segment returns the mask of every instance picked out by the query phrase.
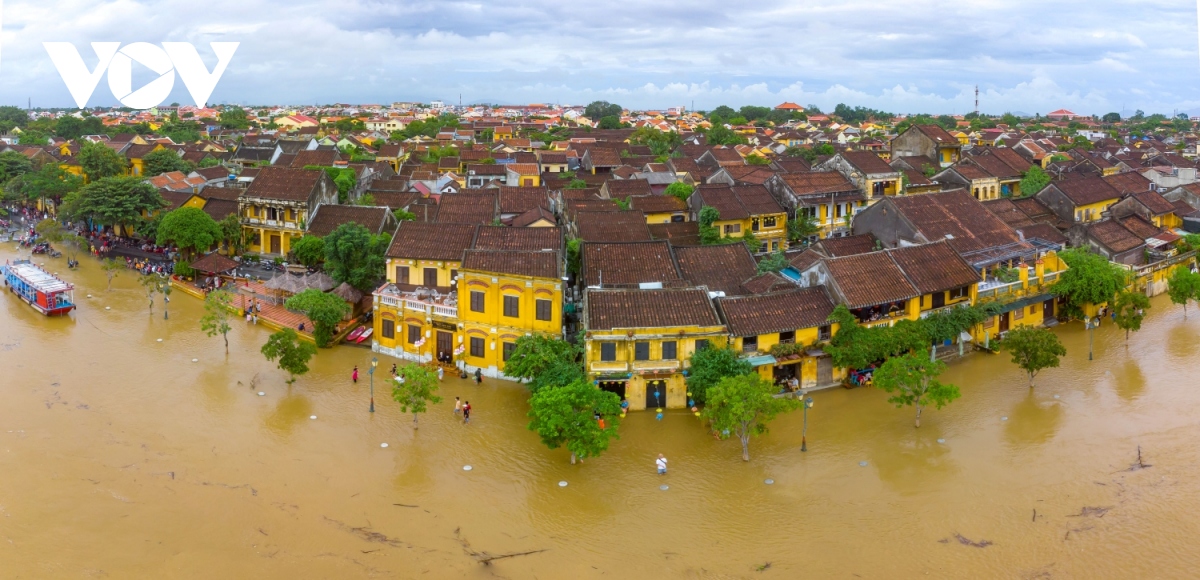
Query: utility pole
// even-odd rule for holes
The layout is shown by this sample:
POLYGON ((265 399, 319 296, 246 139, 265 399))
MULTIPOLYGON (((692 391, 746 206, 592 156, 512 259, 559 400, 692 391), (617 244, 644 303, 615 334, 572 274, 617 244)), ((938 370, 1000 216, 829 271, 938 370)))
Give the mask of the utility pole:
POLYGON ((979 93, 978 84, 975 87, 975 107, 974 111, 978 116, 979 112, 979 93))

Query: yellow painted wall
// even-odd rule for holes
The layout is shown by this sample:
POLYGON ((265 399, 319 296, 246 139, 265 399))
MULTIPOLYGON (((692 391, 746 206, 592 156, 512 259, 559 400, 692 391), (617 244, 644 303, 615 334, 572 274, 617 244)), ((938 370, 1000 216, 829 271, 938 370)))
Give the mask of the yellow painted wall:
POLYGON ((438 280, 437 285, 442 288, 451 286, 451 271, 459 269, 461 263, 456 261, 436 261, 395 258, 389 258, 386 275, 389 282, 396 283, 396 267, 407 267, 409 271, 409 284, 420 286, 424 284, 424 268, 436 268, 438 272, 438 280))
POLYGON ((708 340, 710 346, 720 347, 725 345, 724 326, 698 327, 693 326, 644 329, 632 329, 633 337, 629 336, 630 329, 621 329, 587 333, 585 340, 585 358, 588 376, 594 380, 606 374, 631 375, 626 382, 626 395, 630 410, 641 410, 646 408, 646 380, 662 380, 666 382, 666 407, 672 409, 686 407, 687 400, 685 380, 681 372, 688 366, 688 360, 694 351, 697 338, 708 340), (635 344, 639 342, 648 342, 650 346, 649 361, 635 361, 635 344), (601 361, 601 343, 615 342, 616 357, 614 361, 601 361), (677 345, 676 359, 662 360, 662 345, 663 341, 675 341, 677 345), (646 377, 643 373, 650 370, 660 371, 651 377, 646 377))

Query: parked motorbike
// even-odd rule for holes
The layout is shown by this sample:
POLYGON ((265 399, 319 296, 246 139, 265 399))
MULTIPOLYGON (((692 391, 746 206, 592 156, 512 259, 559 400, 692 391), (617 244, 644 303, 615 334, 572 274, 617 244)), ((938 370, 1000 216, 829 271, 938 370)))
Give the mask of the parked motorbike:
POLYGON ((62 256, 62 253, 59 251, 51 248, 48 253, 49 256, 53 258, 58 258, 62 256))

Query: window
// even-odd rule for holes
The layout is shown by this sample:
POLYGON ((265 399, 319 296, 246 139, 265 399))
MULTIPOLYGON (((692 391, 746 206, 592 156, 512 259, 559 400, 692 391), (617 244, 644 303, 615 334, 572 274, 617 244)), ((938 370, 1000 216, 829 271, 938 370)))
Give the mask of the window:
POLYGON ((1032 315, 1036 314, 1036 310, 1037 306, 1035 305, 1029 307, 1029 314, 1032 315))
POLYGON ((484 299, 485 301, 485 292, 472 290, 470 293, 470 310, 473 312, 481 313, 485 312, 484 299))
POLYGON ((502 361, 507 362, 511 356, 512 353, 515 349, 515 343, 509 342, 502 342, 502 361))
POLYGON ((771 251, 778 251, 779 249, 779 241, 772 241, 771 244, 771 251))
POLYGON ((416 325, 411 325, 411 323, 408 327, 408 344, 414 344, 420 339, 421 335, 421 327, 416 325))
POLYGON ((383 337, 389 339, 394 339, 395 331, 395 321, 385 318, 382 321, 381 329, 381 333, 383 337))
POLYGON ((758 336, 748 336, 743 338, 743 352, 752 352, 757 351, 758 341, 758 336))
POLYGON ((963 298, 967 297, 969 293, 969 286, 964 286, 949 291, 949 297, 951 300, 963 298))
POLYGON ((769 243, 765 241, 761 243, 759 250, 760 253, 764 253, 769 251, 769 243))
POLYGON ((650 342, 637 342, 635 345, 635 360, 640 361, 645 361, 650 360, 650 342))
POLYGON ((600 346, 601 361, 607 362, 616 361, 616 343, 612 342, 603 342, 600 346))
POLYGON ((779 342, 782 343, 789 344, 795 342, 795 331, 787 331, 779 333, 779 342))
POLYGON ((451 269, 450 272, 450 280, 452 281, 456 279, 458 275, 458 271, 455 269, 451 269))
POLYGON ((535 319, 541 321, 552 321, 552 301, 547 299, 537 299, 535 302, 535 319))
POLYGON ((832 335, 831 330, 831 325, 823 325, 819 327, 818 334, 818 340, 830 340, 832 335))
POLYGON ((437 268, 423 268, 423 285, 430 288, 437 287, 438 277, 438 273, 437 268))
POLYGON ((1024 315, 1024 308, 1019 308, 1013 311, 1013 320, 1019 320, 1023 319, 1024 315))
POLYGON ((505 317, 510 317, 515 318, 519 317, 519 296, 503 296, 503 313, 505 317))
POLYGON ((768 217, 764 217, 762 221, 762 226, 765 228, 771 228, 776 227, 777 218, 773 216, 768 217))
POLYGON ((485 339, 480 337, 470 337, 470 356, 482 358, 484 356, 485 346, 485 339))
POLYGON ((759 218, 752 218, 752 231, 759 231, 760 229, 760 223, 761 223, 759 218))
POLYGON ((396 272, 395 277, 397 284, 409 284, 409 270, 408 266, 396 266, 395 271, 396 272))
POLYGON ((706 339, 696 339, 694 345, 695 343, 695 351, 699 351, 709 347, 709 341, 706 339))
POLYGON ((662 360, 675 360, 677 357, 677 341, 664 341, 662 344, 662 360))
POLYGON ((724 234, 727 235, 733 234, 737 234, 741 232, 741 224, 725 224, 724 227, 724 234))

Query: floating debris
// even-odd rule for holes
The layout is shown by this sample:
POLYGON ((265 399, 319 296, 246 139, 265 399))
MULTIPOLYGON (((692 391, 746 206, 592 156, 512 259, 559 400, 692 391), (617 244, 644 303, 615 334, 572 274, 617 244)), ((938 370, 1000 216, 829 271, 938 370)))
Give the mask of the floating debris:
POLYGON ((943 444, 947 441, 943 438, 938 438, 936 443, 943 444))
POLYGON ((316 420, 317 418, 317 416, 315 415, 310 415, 310 420, 316 420))
POLYGON ((960 544, 980 548, 984 548, 994 544, 987 540, 973 541, 958 533, 954 533, 954 538, 958 540, 960 544))
POLYGON ((1001 419, 1003 421, 1007 421, 1008 419, 1008 417, 1006 416, 1002 416, 1001 419))
POLYGON ((198 359, 197 358, 193 358, 192 361, 194 363, 198 362, 198 359))
POLYGON ((157 342, 163 342, 163 339, 158 337, 157 342))
POLYGON ((111 307, 106 306, 105 309, 106 310, 111 310, 111 307))
POLYGON ((1058 399, 1060 398, 1060 395, 1055 394, 1053 397, 1053 398, 1058 399))

